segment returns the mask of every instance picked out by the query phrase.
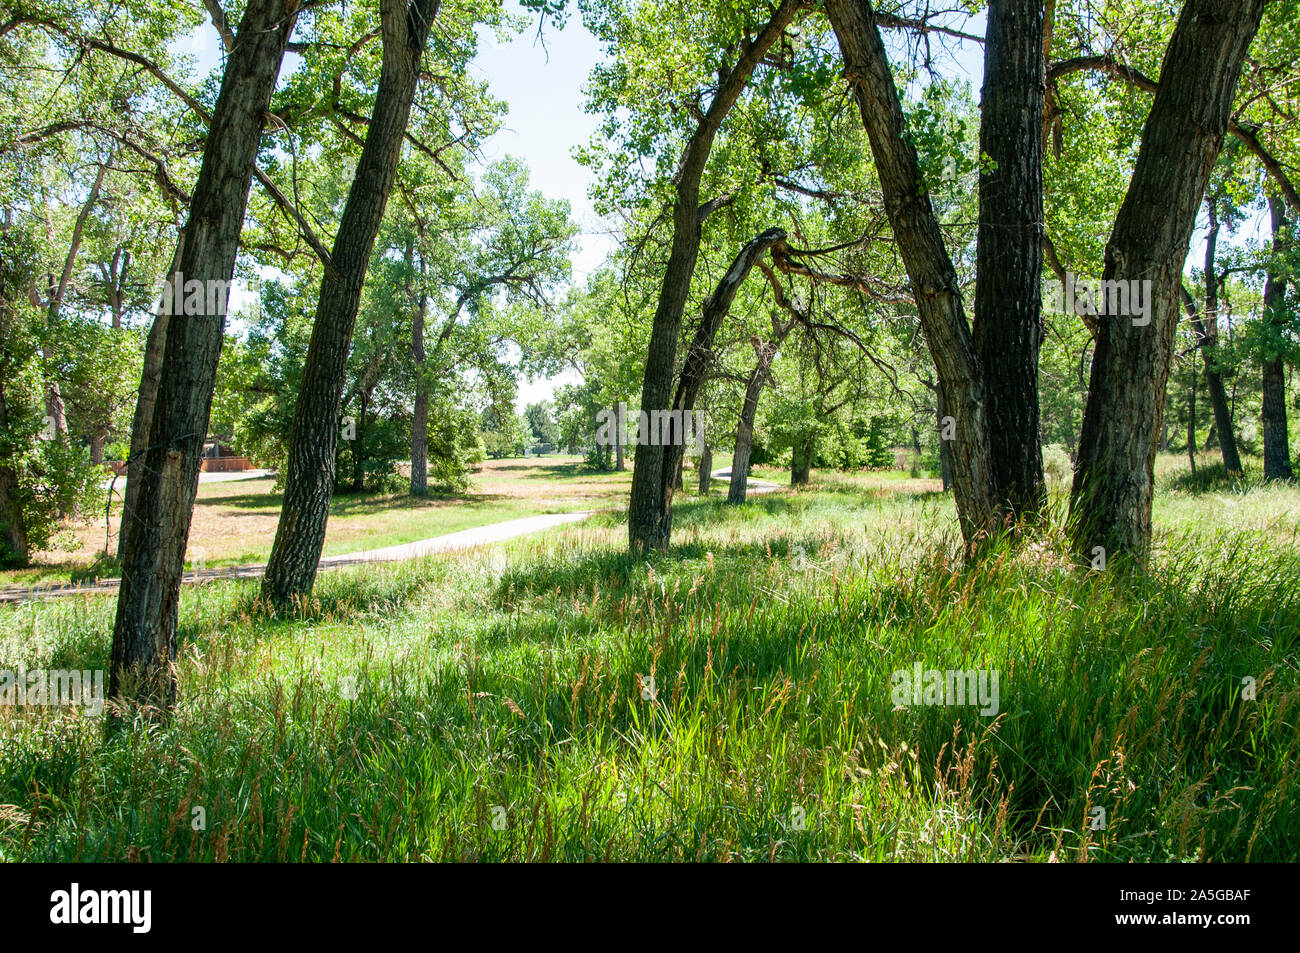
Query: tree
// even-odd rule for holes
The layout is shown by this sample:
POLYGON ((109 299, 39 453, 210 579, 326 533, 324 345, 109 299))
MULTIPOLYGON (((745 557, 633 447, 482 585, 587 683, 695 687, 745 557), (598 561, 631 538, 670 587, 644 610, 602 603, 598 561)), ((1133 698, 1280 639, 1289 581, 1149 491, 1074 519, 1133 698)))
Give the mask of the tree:
POLYGON ((1182 10, 1162 64, 1159 86, 1143 130, 1141 145, 1130 184, 1108 240, 1103 280, 1151 280, 1148 321, 1139 324, 1125 315, 1105 315, 1098 328, 1070 508, 1071 533, 1076 550, 1087 555, 1102 547, 1110 558, 1123 553, 1144 560, 1150 544, 1154 459, 1159 439, 1178 312, 1179 285, 1197 212, 1226 129, 1242 62, 1264 12, 1263 0, 1188 0, 1182 10))
MULTIPOLYGON (((696 107, 696 122, 684 145, 673 181, 672 211, 673 233, 671 252, 665 267, 647 353, 640 405, 643 411, 668 410, 673 388, 679 333, 700 246, 702 225, 709 214, 718 207, 715 201, 701 202, 700 185, 712 145, 727 114, 739 98, 755 68, 801 10, 803 0, 783 0, 757 32, 746 26, 736 44, 739 52, 732 61, 717 62, 718 81, 707 108, 696 107)), ((664 549, 668 544, 671 530, 671 498, 678 471, 667 466, 664 445, 643 445, 635 454, 629 516, 629 543, 633 552, 664 549)))
POLYGON ((1262 416, 1264 468, 1264 479, 1291 479, 1293 475, 1290 456, 1286 400, 1286 387, 1282 340, 1289 323, 1287 313, 1287 285, 1291 278, 1287 262, 1288 253, 1291 249, 1291 226, 1287 219, 1284 202, 1271 191, 1267 198, 1270 214, 1273 244, 1264 293, 1264 328, 1267 343, 1262 363, 1262 416))
POLYGON ((407 125, 420 74, 420 61, 441 0, 388 0, 381 7, 384 55, 380 82, 365 142, 331 253, 333 267, 326 270, 294 415, 283 506, 262 586, 264 597, 278 606, 310 591, 315 579, 332 498, 344 373, 370 256, 396 174, 407 125))
POLYGON ((181 575, 224 328, 225 292, 232 277, 252 172, 260 143, 264 116, 300 6, 299 0, 250 0, 241 20, 218 94, 172 282, 204 289, 192 313, 172 313, 173 301, 164 304, 167 315, 166 345, 135 507, 123 529, 126 541, 113 638, 110 695, 168 709, 175 698, 174 668, 181 575))

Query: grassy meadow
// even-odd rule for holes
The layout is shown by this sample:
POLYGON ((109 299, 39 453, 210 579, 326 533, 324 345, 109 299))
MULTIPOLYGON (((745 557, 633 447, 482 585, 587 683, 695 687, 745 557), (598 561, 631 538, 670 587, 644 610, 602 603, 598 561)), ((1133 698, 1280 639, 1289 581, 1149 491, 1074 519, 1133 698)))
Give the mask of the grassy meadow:
MULTIPOLYGON (((616 509, 573 527, 475 551, 321 574, 312 599, 279 618, 259 604, 255 581, 185 587, 181 610, 180 705, 164 727, 141 719, 106 737, 102 719, 70 711, 0 710, 0 860, 427 860, 1254 861, 1300 859, 1300 501, 1296 488, 1220 479, 1204 467, 1193 482, 1172 458, 1161 463, 1157 550, 1149 573, 1093 572, 1068 557, 1058 530, 975 565, 963 565, 951 498, 904 474, 816 475, 810 489, 753 497, 743 508, 688 493, 676 505, 672 551, 639 562, 626 555, 626 520, 616 509), (890 676, 920 661, 925 668, 997 671, 1000 710, 987 718, 973 706, 895 705, 890 676)), ((0 667, 107 668, 114 599, 82 598, 0 607, 0 667)))

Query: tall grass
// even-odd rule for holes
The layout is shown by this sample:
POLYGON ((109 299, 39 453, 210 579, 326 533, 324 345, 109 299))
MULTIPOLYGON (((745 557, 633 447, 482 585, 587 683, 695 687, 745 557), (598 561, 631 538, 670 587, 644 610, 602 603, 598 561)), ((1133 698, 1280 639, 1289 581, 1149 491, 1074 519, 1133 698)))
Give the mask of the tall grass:
MULTIPOLYGON (((863 488, 843 479, 800 494, 760 497, 740 508, 705 499, 678 506, 672 551, 638 562, 625 555, 626 525, 613 516, 497 549, 321 575, 314 598, 284 618, 268 613, 250 582, 187 589, 182 608, 181 705, 165 728, 141 722, 105 741, 98 720, 71 712, 0 711, 0 858, 12 860, 599 860, 1295 860, 1300 849, 1300 679, 1300 574, 1294 489, 1260 490, 1237 505, 1278 512, 1215 532, 1194 516, 1200 500, 1162 498, 1161 540, 1150 573, 1124 576, 1076 567, 1054 532, 1033 545, 964 566, 948 499, 863 488), (997 670, 1001 711, 984 718, 975 707, 894 705, 890 675, 921 660, 925 668, 997 670)), ((89 668, 106 666, 112 600, 44 603, 0 610, 0 663, 89 668)))

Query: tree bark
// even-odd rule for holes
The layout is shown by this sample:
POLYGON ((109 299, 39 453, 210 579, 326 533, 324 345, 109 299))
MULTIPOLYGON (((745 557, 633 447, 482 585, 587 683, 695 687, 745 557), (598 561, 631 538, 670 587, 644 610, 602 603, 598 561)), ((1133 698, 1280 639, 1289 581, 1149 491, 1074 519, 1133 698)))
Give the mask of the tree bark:
POLYGON ((699 460, 698 491, 700 496, 706 496, 710 493, 711 485, 711 474, 713 454, 711 444, 706 442, 699 460))
POLYGON ((972 333, 985 385, 989 441, 996 498, 1014 518, 1038 513, 1045 499, 1040 430, 1038 364, 1043 332, 1040 295, 1044 237, 1042 168, 1045 77, 1043 8, 1041 0, 989 0, 985 48, 984 82, 981 94, 980 149, 993 162, 983 163, 979 180, 979 208, 977 238, 977 276, 972 333))
POLYGON ((1196 475, 1196 457, 1197 445, 1195 428, 1196 410, 1197 385, 1198 375, 1193 362, 1188 402, 1188 416, 1187 449, 1192 476, 1196 475))
MULTIPOLYGON (((745 87, 752 72, 803 6, 805 0, 783 0, 755 39, 744 38, 736 64, 721 74, 715 94, 685 147, 674 177, 673 239, 662 283, 647 353, 640 407, 643 411, 668 410, 676 368, 678 339, 701 240, 702 221, 708 210, 700 204, 700 183, 716 134, 745 87)), ((634 457, 629 519, 629 543, 632 553, 667 548, 671 531, 671 495, 675 464, 663 446, 639 444, 634 457)))
POLYGON ((399 0, 384 0, 381 7, 383 27, 383 65, 373 114, 331 254, 336 269, 325 273, 293 418, 283 507, 262 587, 263 595, 276 606, 311 592, 324 540, 334 485, 341 399, 348 355, 370 256, 395 177, 418 79, 421 58, 440 0, 413 0, 408 7, 399 0))
MULTIPOLYGON (((1290 456, 1286 400, 1285 366, 1281 355, 1273 355, 1262 362, 1262 422, 1264 457, 1264 476, 1266 480, 1282 479, 1289 480, 1293 475, 1290 456)), ((1275 328, 1281 328, 1287 323, 1285 313, 1286 273, 1275 267, 1268 272, 1264 294, 1265 320, 1275 328)), ((1285 206, 1279 197, 1270 193, 1268 199, 1270 207, 1274 258, 1278 257, 1289 243, 1285 206)))
POLYGON ((1071 503, 1070 530, 1075 550, 1085 555, 1102 546, 1110 559, 1123 553, 1143 563, 1150 548, 1154 457, 1161 427, 1177 317, 1180 280, 1197 211, 1225 133, 1242 63, 1260 22, 1266 0, 1186 0, 1164 58, 1160 80, 1145 126, 1132 179, 1108 240, 1103 278, 1151 280, 1148 322, 1137 326, 1128 316, 1100 315, 1071 503))
MULTIPOLYGON (((208 289, 227 288, 233 272, 253 168, 261 140, 262 123, 302 0, 250 0, 239 27, 237 47, 230 53, 205 142, 203 160, 192 199, 178 271, 205 289, 197 309, 187 298, 185 314, 170 314, 162 367, 132 519, 125 524, 126 542, 112 646, 110 695, 168 709, 174 700, 177 627, 181 576, 224 329, 225 300, 209 301, 208 289)), ((169 310, 175 299, 163 303, 169 310)))
POLYGON ((882 189, 886 209, 916 301, 922 327, 936 368, 946 410, 955 420, 955 438, 949 442, 956 504, 964 540, 973 546, 1000 528, 1002 522, 989 431, 987 398, 979 355, 964 313, 957 276, 943 243, 941 231, 920 175, 916 152, 907 131, 898 93, 871 6, 866 0, 828 0, 826 10, 840 45, 850 86, 866 128, 882 189))

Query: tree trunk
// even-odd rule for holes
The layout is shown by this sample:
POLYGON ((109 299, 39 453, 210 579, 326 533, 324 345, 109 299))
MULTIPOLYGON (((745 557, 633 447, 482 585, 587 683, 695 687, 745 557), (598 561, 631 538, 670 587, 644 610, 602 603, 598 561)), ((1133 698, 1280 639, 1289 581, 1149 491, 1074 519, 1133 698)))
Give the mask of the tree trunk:
POLYGON ((963 538, 972 546, 1001 527, 1001 518, 989 432, 986 395, 978 352, 964 313, 956 272, 945 248, 940 228, 921 178, 915 149, 907 130, 894 79, 870 4, 864 0, 828 0, 826 10, 841 48, 849 82, 867 132, 892 229, 913 290, 923 330, 936 368, 945 406, 955 422, 955 439, 949 442, 956 502, 963 538))
POLYGON ((205 290, 196 309, 187 297, 183 314, 170 315, 162 366, 132 518, 125 526, 126 542, 112 646, 110 695, 168 709, 174 700, 178 607, 182 571, 223 333, 226 294, 233 272, 253 168, 261 140, 262 125, 301 0, 250 0, 241 22, 234 51, 230 52, 205 144, 202 163, 192 199, 178 271, 205 290))
POLYGON ((1265 0, 1186 0, 1166 53, 1157 90, 1145 126, 1131 182, 1107 243, 1103 279, 1150 279, 1147 314, 1140 325, 1128 316, 1100 315, 1071 503, 1070 528, 1074 549, 1087 556, 1100 545, 1110 559, 1122 553, 1144 562, 1150 546, 1154 461, 1177 321, 1180 278, 1198 208, 1225 133, 1242 63, 1260 22, 1265 0))
MULTIPOLYGON (((127 535, 125 528, 133 523, 145 454, 149 445, 149 436, 166 346, 166 335, 172 301, 166 295, 160 302, 146 339, 141 377, 133 419, 126 471, 126 483, 123 493, 123 505, 118 536, 118 561, 124 561, 127 535)), ((177 282, 181 256, 184 246, 184 231, 182 227, 178 236, 178 243, 167 273, 168 282, 177 282)))
POLYGON ((424 334, 428 301, 425 291, 425 266, 422 252, 421 256, 419 302, 412 319, 412 355, 414 364, 416 389, 413 411, 410 495, 417 497, 427 497, 428 449, 428 393, 425 378, 425 354, 424 334))
MULTIPOLYGON (((685 147, 674 177, 673 237, 648 345, 640 407, 643 412, 669 410, 682 320, 701 240, 702 223, 708 209, 700 204, 700 183, 717 131, 747 83, 752 72, 798 13, 805 0, 783 0, 767 24, 754 40, 744 40, 736 64, 720 73, 717 89, 685 147)), ((664 446, 641 443, 635 452, 629 514, 629 543, 632 553, 667 548, 670 539, 672 482, 675 466, 664 446)))
POLYGON ((1204 364, 1208 390, 1214 415, 1214 425, 1211 430, 1210 440, 1217 436, 1225 468, 1229 474, 1240 473, 1242 469, 1236 441, 1230 405, 1217 363, 1218 322, 1217 239, 1220 227, 1217 198, 1211 193, 1206 202, 1209 220, 1205 260, 1205 306, 1203 316, 1194 314, 1192 323, 1204 364))
POLYGON ((1187 450, 1192 476, 1196 475, 1196 454, 1197 448, 1196 433, 1197 381, 1199 376, 1196 371, 1194 359, 1193 364, 1188 402, 1187 450))
POLYGON ((362 391, 359 396, 359 407, 355 437, 352 443, 352 457, 353 471, 350 489, 355 493, 361 493, 364 488, 364 442, 367 423, 368 409, 371 391, 367 389, 362 391))
MULTIPOLYGON (((1263 360, 1262 422, 1264 457, 1264 476, 1266 480, 1291 479, 1293 475, 1290 456, 1286 400, 1285 364, 1279 354, 1263 360)), ((1285 312, 1286 273, 1275 267, 1269 269, 1264 294, 1265 320, 1279 330, 1287 324, 1285 312)), ((1274 260, 1278 258, 1288 243, 1286 209, 1281 199, 1271 193, 1268 198, 1270 204, 1274 260)))
POLYGON ((946 413, 942 391, 938 389, 936 411, 940 433, 939 449, 940 471, 943 492, 947 492, 953 488, 951 453, 949 441, 943 438, 944 420, 946 413))
MULTIPOLYGON (((699 393, 706 380, 713 361, 713 346, 717 333, 730 310, 735 297, 754 266, 767 251, 787 237, 784 230, 773 228, 760 233, 743 246, 711 295, 704 301, 700 321, 687 352, 672 407, 685 415, 692 412, 699 393)), ((657 447, 662 452, 664 473, 676 473, 680 470, 685 452, 684 433, 665 446, 657 447)), ((680 478, 662 489, 663 521, 662 528, 666 535, 671 533, 671 508, 674 491, 681 488, 680 478)), ((638 452, 644 451, 646 445, 641 443, 638 452)), ((789 327, 780 333, 782 340, 789 327)))
POLYGON ((624 450, 622 441, 623 423, 623 405, 621 401, 617 401, 614 410, 616 416, 615 425, 615 438, 616 470, 623 473, 625 469, 624 450))
POLYGON ((263 596, 280 606, 311 592, 324 540, 334 485, 341 399, 349 351, 368 263, 395 177, 417 83, 421 58, 440 0, 412 0, 409 6, 391 2, 383 5, 383 65, 373 114, 331 254, 336 269, 325 273, 293 418, 282 511, 262 587, 263 596))
POLYGON ((791 325, 787 323, 783 329, 777 329, 777 333, 773 340, 766 342, 751 339, 757 356, 757 362, 747 381, 745 396, 738 422, 728 495, 728 504, 745 503, 756 412, 762 390, 769 378, 771 365, 778 349, 791 325))
POLYGON ((1045 499, 1040 430, 1038 366, 1043 330, 1041 303, 1043 212, 1042 158, 1045 79, 1043 6, 1040 0, 989 0, 986 32, 984 82, 981 97, 980 153, 994 160, 980 167, 977 243, 977 277, 972 332, 985 386, 989 441, 997 499, 1015 518, 1038 513, 1045 499))
POLYGON ((796 439, 792 447, 791 486, 798 486, 807 485, 810 481, 811 462, 815 446, 815 438, 796 439))
POLYGON ((698 491, 700 496, 707 496, 711 490, 712 445, 706 442, 700 457, 698 480, 698 491))
MULTIPOLYGON (((20 494, 18 475, 11 458, 0 460, 0 567, 27 566, 30 556, 30 546, 20 494)), ((0 378, 0 433, 8 434, 10 425, 6 387, 6 382, 0 378)), ((4 301, 0 299, 0 310, 8 308, 4 301)))

